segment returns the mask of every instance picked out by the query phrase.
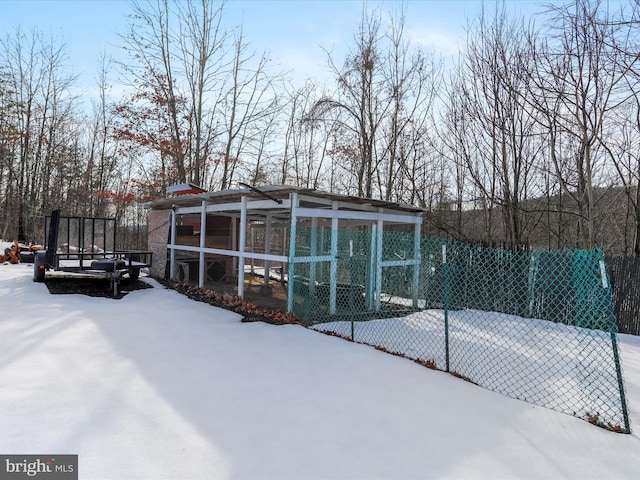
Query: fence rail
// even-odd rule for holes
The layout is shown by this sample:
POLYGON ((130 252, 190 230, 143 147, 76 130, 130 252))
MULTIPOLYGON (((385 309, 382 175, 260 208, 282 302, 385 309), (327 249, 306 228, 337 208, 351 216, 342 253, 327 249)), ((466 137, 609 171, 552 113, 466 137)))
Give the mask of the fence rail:
POLYGON ((613 431, 629 433, 630 428, 618 352, 617 329, 610 279, 602 250, 531 251, 527 252, 490 248, 433 238, 423 238, 420 243, 419 262, 413 262, 415 247, 413 233, 387 232, 381 237, 362 230, 341 230, 333 247, 337 261, 327 262, 328 247, 305 250, 304 245, 317 244, 326 232, 309 231, 300 236, 300 251, 304 251, 307 262, 296 263, 294 313, 313 328, 334 333, 408 357, 433 368, 446 371, 491 390, 578 417, 613 431))

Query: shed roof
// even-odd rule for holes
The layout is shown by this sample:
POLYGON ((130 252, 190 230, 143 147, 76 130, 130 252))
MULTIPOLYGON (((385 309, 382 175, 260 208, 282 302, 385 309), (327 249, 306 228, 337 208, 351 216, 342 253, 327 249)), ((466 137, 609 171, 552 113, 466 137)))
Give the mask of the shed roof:
MULTIPOLYGON (((427 210, 410 205, 367 198, 338 194, 315 189, 285 185, 265 185, 253 188, 249 186, 236 189, 227 189, 214 192, 208 192, 197 194, 188 194, 156 200, 148 203, 146 207, 157 210, 168 209, 176 207, 200 206, 203 200, 210 204, 236 203, 243 197, 259 199, 269 198, 280 200, 289 199, 293 193, 298 193, 302 198, 301 203, 313 208, 331 208, 331 202, 336 201, 340 202, 341 208, 352 208, 357 210, 374 209, 381 208, 385 210, 418 214, 427 210)), ((274 210, 289 211, 289 206, 281 205, 274 201, 274 210)))

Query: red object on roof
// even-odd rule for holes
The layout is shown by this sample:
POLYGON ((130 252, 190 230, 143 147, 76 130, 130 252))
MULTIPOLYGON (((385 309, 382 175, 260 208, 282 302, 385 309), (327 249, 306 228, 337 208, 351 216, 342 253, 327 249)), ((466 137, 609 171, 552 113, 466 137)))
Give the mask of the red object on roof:
POLYGON ((175 194, 175 195, 198 194, 204 193, 207 191, 198 186, 191 183, 183 183, 185 184, 174 185, 167 187, 167 193, 175 194))

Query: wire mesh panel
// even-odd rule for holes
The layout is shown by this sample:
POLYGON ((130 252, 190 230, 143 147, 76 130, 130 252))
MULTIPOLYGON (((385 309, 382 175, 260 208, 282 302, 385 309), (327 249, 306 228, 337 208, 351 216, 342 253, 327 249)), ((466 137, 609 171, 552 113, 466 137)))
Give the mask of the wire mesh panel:
POLYGON ((367 312, 367 304, 371 304, 373 292, 372 282, 372 274, 369 267, 371 242, 370 232, 359 229, 348 229, 332 232, 330 228, 299 227, 297 231, 295 251, 295 256, 303 258, 302 262, 296 261, 292 269, 293 273, 294 312, 309 325, 326 321, 330 318, 341 320, 355 318, 362 320, 362 316, 367 312))
POLYGON ((577 250, 558 252, 518 252, 455 244, 448 249, 445 280, 445 288, 452 292, 451 301, 447 302, 450 358, 446 370, 480 385, 507 395, 571 414, 613 430, 629 430, 628 421, 617 352, 616 324, 603 254, 600 250, 577 250))
POLYGON ((300 241, 317 247, 305 250, 306 262, 296 264, 296 299, 293 312, 316 329, 333 333, 414 359, 425 365, 449 372, 473 383, 508 396, 570 414, 611 430, 629 433, 630 429, 620 365, 611 291, 602 250, 533 251, 529 252, 490 248, 433 238, 422 238, 415 253, 416 238, 410 233, 369 230, 305 231, 300 241))

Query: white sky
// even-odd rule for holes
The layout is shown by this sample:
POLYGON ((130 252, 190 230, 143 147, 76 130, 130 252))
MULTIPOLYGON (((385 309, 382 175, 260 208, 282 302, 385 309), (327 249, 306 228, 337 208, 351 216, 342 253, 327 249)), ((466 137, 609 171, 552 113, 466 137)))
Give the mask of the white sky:
MULTIPOLYGON (((271 51, 271 58, 287 71, 294 70, 297 79, 322 76, 325 72, 326 56, 323 48, 334 51, 340 64, 344 47, 350 44, 360 19, 364 2, 358 0, 232 0, 226 7, 226 27, 230 29, 242 23, 245 36, 253 48, 259 51, 265 49, 271 51)), ((125 33, 130 5, 128 0, 0 0, 0 39, 19 27, 27 33, 35 29, 45 35, 64 40, 67 45, 69 72, 80 76, 80 86, 92 88, 98 67, 98 60, 102 52, 115 58, 121 57, 119 33, 125 33)), ((483 3, 479 0, 411 0, 407 2, 408 20, 407 30, 412 39, 447 56, 454 56, 465 35, 464 28, 468 19, 477 17, 483 3)), ((508 9, 528 17, 542 10, 541 2, 530 0, 507 0, 508 9)), ((403 2, 392 0, 366 2, 371 8, 381 5, 383 10, 389 12, 397 10, 403 2)), ((494 2, 483 2, 491 8, 494 2)))

